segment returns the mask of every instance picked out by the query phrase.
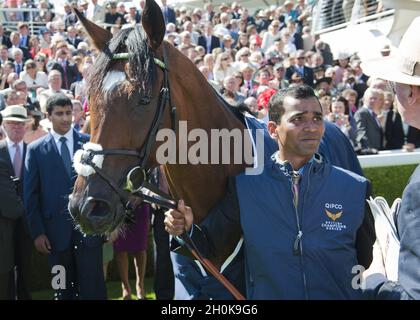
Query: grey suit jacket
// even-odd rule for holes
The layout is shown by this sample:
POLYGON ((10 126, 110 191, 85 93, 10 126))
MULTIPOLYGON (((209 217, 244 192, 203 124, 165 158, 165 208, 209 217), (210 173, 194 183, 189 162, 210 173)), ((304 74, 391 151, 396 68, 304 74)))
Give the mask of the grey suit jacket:
POLYGON ((356 112, 354 116, 356 123, 357 128, 356 139, 357 144, 363 149, 374 148, 378 150, 382 149, 383 141, 383 136, 382 129, 378 125, 373 117, 369 112, 367 108, 363 107, 356 112))

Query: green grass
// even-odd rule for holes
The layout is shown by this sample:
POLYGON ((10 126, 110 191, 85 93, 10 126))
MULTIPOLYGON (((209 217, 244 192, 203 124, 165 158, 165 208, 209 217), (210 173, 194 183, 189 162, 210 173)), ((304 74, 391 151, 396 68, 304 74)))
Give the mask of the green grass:
POLYGON ((386 199, 390 206, 397 197, 401 198, 403 190, 407 184, 410 177, 417 165, 406 165, 404 166, 385 167, 377 168, 367 168, 363 170, 366 177, 371 181, 373 189, 374 196, 382 196, 386 198, 386 199))
MULTIPOLYGON (((107 284, 107 292, 109 300, 122 300, 122 294, 121 283, 117 281, 108 281, 107 284)), ((52 300, 54 294, 54 290, 42 290, 38 291, 32 292, 32 296, 34 300, 52 300)), ((155 294, 153 291, 153 278, 146 278, 145 281, 146 298, 148 299, 155 300, 155 294)), ((130 280, 130 284, 133 292, 132 297, 133 300, 137 300, 135 293, 135 280, 130 280)))

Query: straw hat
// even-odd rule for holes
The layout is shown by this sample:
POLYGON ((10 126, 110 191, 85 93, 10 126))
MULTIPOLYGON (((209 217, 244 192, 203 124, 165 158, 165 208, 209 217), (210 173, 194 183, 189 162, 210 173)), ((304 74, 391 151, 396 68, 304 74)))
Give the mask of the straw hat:
POLYGON ((396 53, 393 50, 391 55, 375 59, 368 60, 362 63, 362 68, 367 75, 371 75, 382 79, 410 85, 420 86, 420 37, 419 33, 420 27, 420 17, 416 17, 412 22, 402 38, 396 53))
POLYGON ((7 106, 1 113, 3 117, 3 120, 6 120, 20 122, 25 122, 29 121, 26 108, 21 105, 10 105, 12 106, 7 106))

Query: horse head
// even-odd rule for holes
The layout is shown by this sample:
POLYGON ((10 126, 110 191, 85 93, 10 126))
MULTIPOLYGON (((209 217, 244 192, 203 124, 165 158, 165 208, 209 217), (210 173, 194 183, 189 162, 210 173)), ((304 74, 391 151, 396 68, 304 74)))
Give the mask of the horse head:
MULTIPOLYGON (((189 132, 198 129, 210 137, 214 129, 241 131, 245 128, 237 109, 227 106, 192 62, 168 42, 163 41, 165 27, 161 8, 152 0, 147 0, 142 15, 142 27, 138 26, 121 30, 112 37, 110 33, 91 22, 76 12, 94 44, 100 51, 88 83, 89 108, 91 116, 91 143, 84 146, 87 150, 75 158, 75 166, 79 175, 69 202, 70 213, 83 232, 99 234, 110 232, 123 226, 129 208, 137 205, 144 199, 135 197, 125 189, 128 174, 135 181, 134 185, 138 186, 143 178, 142 174, 130 174, 133 168, 140 167, 139 173, 163 163, 156 154, 159 147, 172 142, 156 139, 156 129, 169 128, 176 132, 176 154, 180 156, 180 145, 183 141, 189 146, 195 144, 181 134, 181 122, 187 122, 189 132), (176 122, 174 115, 176 105, 176 122)), ((177 157, 176 162, 165 164, 165 172, 172 196, 176 199, 184 199, 194 210, 195 221, 199 223, 223 195, 228 177, 245 169, 245 163, 233 161, 236 146, 231 143, 228 149, 230 161, 226 164, 223 159, 224 155, 220 145, 206 151, 211 159, 217 159, 218 166, 211 163, 182 163, 177 157)), ((244 139, 250 139, 244 134, 244 139)))
POLYGON ((149 168, 157 165, 153 157, 155 145, 147 140, 154 125, 170 125, 170 113, 166 111, 166 101, 162 102, 162 87, 165 86, 163 43, 165 25, 160 7, 152 0, 147 0, 142 15, 142 27, 136 26, 121 30, 114 36, 109 32, 88 20, 76 10, 74 11, 85 28, 93 43, 100 52, 95 62, 94 70, 90 76, 88 90, 90 115, 91 139, 85 151, 75 156, 75 165, 78 175, 69 203, 69 210, 76 223, 87 233, 101 234, 113 231, 123 224, 128 205, 137 206, 141 200, 133 198, 125 189, 127 173, 133 168, 140 165, 149 168), (162 115, 157 119, 155 118, 161 107, 162 115), (92 162, 82 162, 89 157, 92 162))

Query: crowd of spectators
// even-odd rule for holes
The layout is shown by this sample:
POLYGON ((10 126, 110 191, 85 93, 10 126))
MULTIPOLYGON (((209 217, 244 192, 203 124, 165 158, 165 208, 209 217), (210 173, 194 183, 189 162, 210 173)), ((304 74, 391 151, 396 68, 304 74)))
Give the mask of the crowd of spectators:
MULTIPOLYGON (((246 104, 253 114, 264 121, 268 120, 267 105, 270 98, 277 90, 304 83, 314 88, 321 104, 325 120, 335 123, 348 137, 356 152, 364 154, 376 153, 380 150, 420 147, 420 131, 403 123, 394 105, 394 93, 387 83, 379 79, 370 79, 363 72, 357 52, 331 52, 330 46, 311 32, 311 18, 313 5, 304 0, 286 1, 281 5, 250 12, 238 2, 223 4, 216 8, 212 3, 206 3, 203 8, 172 7, 162 0, 162 11, 166 26, 165 40, 172 44, 190 59, 212 86, 232 105, 246 104)), ((91 44, 71 8, 76 7, 89 19, 115 33, 121 28, 140 23, 145 0, 134 2, 108 2, 101 6, 97 0, 64 3, 64 15, 56 13, 52 4, 45 0, 6 0, 3 8, 36 8, 40 10, 31 15, 18 11, 5 13, 5 21, 16 21, 16 31, 0 26, 0 111, 12 105, 24 105, 32 119, 27 125, 24 141, 29 143, 47 134, 50 126, 47 116, 46 100, 59 92, 70 97, 73 105, 73 128, 88 132, 84 126, 89 110, 86 84, 98 52, 91 44), (30 33, 29 19, 45 24, 37 33, 30 33)), ((0 137, 5 137, 5 132, 0 127, 0 137)))
MULTIPOLYGON (((371 84, 361 68, 361 61, 356 52, 331 52, 330 46, 311 32, 313 5, 324 6, 328 0, 310 4, 305 0, 286 1, 281 5, 250 12, 237 1, 229 5, 224 3, 216 8, 209 2, 202 8, 172 7, 162 0, 162 10, 166 25, 165 39, 175 46, 190 59, 214 87, 232 104, 245 102, 258 117, 267 118, 266 106, 268 89, 278 90, 295 84, 306 83, 314 88, 322 102, 326 120, 337 123, 349 138, 357 151, 369 153, 386 148, 400 148, 408 142, 420 145, 412 128, 405 127, 392 105, 383 104, 393 99, 384 83, 374 95, 379 95, 375 108, 365 101, 364 92, 371 84), (366 136, 373 136, 370 126, 356 114, 361 107, 376 111, 370 114, 377 116, 376 138, 380 143, 370 143, 366 136), (341 104, 345 108, 336 108, 341 104)), ((18 22, 16 31, 0 28, 1 45, 0 50, 1 75, 0 88, 0 109, 12 104, 25 104, 34 118, 44 116, 46 99, 54 93, 61 92, 78 101, 87 113, 86 79, 98 53, 90 43, 71 8, 76 7, 91 20, 108 28, 113 34, 122 27, 140 23, 144 1, 134 2, 107 2, 100 6, 97 0, 64 3, 64 15, 56 14, 53 5, 44 0, 36 4, 30 0, 7 0, 4 7, 13 8, 34 8, 39 6, 40 11, 31 16, 32 20, 46 22, 37 34, 31 34, 28 24, 29 15, 6 12, 6 19, 18 22)), ((85 115, 76 118, 75 127, 81 130, 85 115)), ((34 121, 47 129, 49 121, 34 121)), ((376 10, 383 6, 377 3, 376 10)))

